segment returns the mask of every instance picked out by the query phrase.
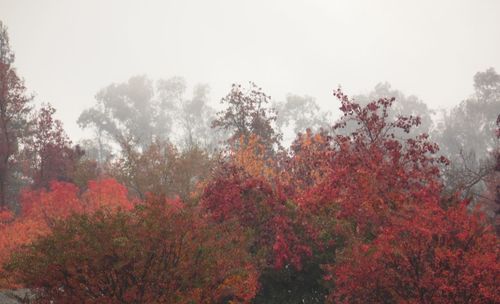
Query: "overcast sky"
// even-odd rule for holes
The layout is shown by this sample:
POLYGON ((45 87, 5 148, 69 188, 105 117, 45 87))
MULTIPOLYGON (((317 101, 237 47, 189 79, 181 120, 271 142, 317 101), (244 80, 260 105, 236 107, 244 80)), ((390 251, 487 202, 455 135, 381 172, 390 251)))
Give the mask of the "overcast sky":
POLYGON ((234 0, 220 1, 132 1, 84 0, 80 1, 0 0, 0 19, 8 26, 12 47, 16 54, 16 65, 29 90, 36 93, 38 102, 49 102, 55 106, 71 138, 76 139, 83 135, 75 124, 80 112, 94 103, 94 94, 109 83, 126 81, 132 75, 147 74, 156 79, 182 75, 190 84, 207 83, 212 87, 211 98, 216 103, 229 89, 231 83, 254 81, 275 99, 284 100, 286 93, 314 95, 323 107, 338 108, 330 93, 340 84, 348 94, 366 93, 380 81, 387 81, 406 94, 415 94, 434 108, 450 108, 472 93, 472 78, 475 73, 491 66, 500 71, 500 1, 492 0, 468 1, 331 1, 238 1, 234 0))

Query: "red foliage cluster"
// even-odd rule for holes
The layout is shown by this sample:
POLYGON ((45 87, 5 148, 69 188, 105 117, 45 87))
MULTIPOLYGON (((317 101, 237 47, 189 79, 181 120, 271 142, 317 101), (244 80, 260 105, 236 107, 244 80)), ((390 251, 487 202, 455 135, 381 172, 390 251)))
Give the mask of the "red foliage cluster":
POLYGON ((428 203, 416 207, 394 219, 391 225, 385 227, 373 242, 369 243, 358 242, 343 252, 337 264, 327 266, 327 278, 336 285, 329 298, 332 303, 357 303, 378 302, 413 303, 498 303, 500 299, 498 280, 500 272, 498 241, 491 229, 478 214, 470 215, 464 203, 445 210, 436 204, 428 203))
POLYGON ((279 187, 274 187, 264 179, 250 176, 241 168, 229 165, 220 169, 216 178, 206 186, 201 202, 202 208, 206 209, 214 220, 218 222, 236 222, 248 229, 255 235, 254 247, 256 251, 261 251, 265 256, 264 264, 280 268, 289 262, 297 268, 301 268, 301 257, 306 256, 311 256, 311 249, 302 243, 301 238, 296 233, 297 224, 294 219, 293 205, 287 205, 286 197, 279 187))

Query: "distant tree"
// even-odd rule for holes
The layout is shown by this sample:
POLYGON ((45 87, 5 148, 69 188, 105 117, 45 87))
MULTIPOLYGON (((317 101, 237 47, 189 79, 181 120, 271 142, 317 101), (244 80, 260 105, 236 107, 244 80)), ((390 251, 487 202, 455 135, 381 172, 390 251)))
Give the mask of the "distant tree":
POLYGON ((478 160, 490 157, 490 152, 494 150, 498 145, 498 140, 495 135, 497 117, 500 112, 500 76, 492 67, 485 71, 476 73, 474 77, 474 87, 475 91, 473 95, 452 109, 449 113, 445 113, 443 121, 438 127, 438 131, 436 135, 444 152, 452 158, 458 158, 461 152, 473 152, 478 160))
POLYGON ((492 172, 494 167, 493 152, 498 148, 500 141, 495 135, 496 129, 496 119, 500 112, 500 76, 492 67, 485 71, 476 73, 474 77, 474 85, 475 91, 473 95, 456 106, 448 113, 444 113, 443 121, 438 126, 433 136, 441 147, 442 151, 451 161, 451 165, 445 173, 448 191, 453 192, 461 190, 468 196, 476 197, 484 188, 484 179, 492 172))
POLYGON ((159 101, 154 99, 154 90, 152 81, 144 76, 137 76, 129 79, 128 83, 117 84, 113 84, 103 89, 96 95, 97 103, 95 106, 82 112, 77 122, 82 128, 93 127, 99 132, 109 137, 119 144, 131 142, 145 148, 152 142, 154 138, 163 139, 167 138, 169 134, 171 125, 171 120, 162 109, 170 100, 159 101))
POLYGON ((206 149, 209 151, 213 151, 219 146, 219 142, 222 140, 221 135, 210 128, 210 124, 215 118, 215 111, 208 103, 208 97, 209 87, 206 85, 196 85, 193 91, 193 95, 191 99, 182 99, 179 106, 177 118, 179 123, 183 130, 183 134, 181 134, 181 145, 188 150, 197 147, 206 149))
MULTIPOLYGON (((478 199, 479 204, 482 210, 491 218, 496 230, 497 235, 500 236, 500 146, 492 153, 493 157, 494 167, 493 171, 485 177, 486 189, 484 192, 482 192, 478 199)), ((497 118, 496 124, 497 124, 496 136, 500 139, 500 113, 497 118)))
POLYGON ((181 77, 175 77, 155 82, 145 76, 136 76, 131 78, 125 83, 111 85, 101 90, 96 96, 97 104, 93 107, 82 112, 77 123, 83 128, 92 127, 96 133, 96 146, 99 150, 97 155, 101 158, 105 158, 107 139, 120 146, 125 145, 134 146, 141 150, 146 150, 148 146, 157 140, 162 141, 172 141, 179 140, 183 146, 188 147, 195 145, 213 145, 214 140, 209 131, 209 122, 213 115, 213 110, 208 104, 208 85, 197 85, 191 99, 185 97, 186 83, 181 77))
MULTIPOLYGON (((411 134, 406 134, 403 132, 395 132, 396 136, 405 138, 424 133, 430 134, 433 121, 431 116, 433 112, 425 103, 416 96, 412 95, 407 96, 402 92, 392 88, 388 82, 380 83, 375 86, 374 90, 366 95, 357 95, 353 96, 353 100, 362 106, 366 105, 370 102, 385 98, 394 98, 394 103, 388 111, 387 121, 394 121, 400 116, 405 116, 414 118, 418 117, 419 121, 418 125, 411 129, 411 134)), ((356 128, 355 126, 348 125, 343 130, 344 133, 352 130, 356 128)))
POLYGON ((29 115, 31 108, 30 103, 33 97, 26 95, 26 89, 23 82, 12 65, 14 61, 14 54, 10 48, 8 35, 6 26, 0 20, 0 210, 6 207, 9 201, 13 199, 16 189, 12 189, 15 163, 14 157, 19 150, 20 142, 27 136, 27 127, 29 123, 29 115))
POLYGON ((313 97, 309 96, 304 96, 288 94, 285 102, 276 103, 274 106, 277 112, 277 118, 276 123, 281 132, 285 132, 286 127, 292 129, 294 137, 297 133, 302 132, 309 128, 316 130, 320 128, 328 129, 330 127, 328 119, 329 112, 322 112, 319 106, 313 97))
POLYGON ((225 130, 230 133, 229 143, 237 144, 241 138, 244 144, 247 144, 252 135, 257 136, 262 143, 271 151, 275 146, 280 146, 281 135, 273 128, 277 118, 274 109, 268 108, 270 101, 270 96, 266 95, 255 83, 250 82, 250 87, 244 90, 241 85, 233 84, 231 90, 228 95, 221 99, 221 104, 227 107, 226 109, 217 113, 217 117, 212 123, 213 128, 225 130))

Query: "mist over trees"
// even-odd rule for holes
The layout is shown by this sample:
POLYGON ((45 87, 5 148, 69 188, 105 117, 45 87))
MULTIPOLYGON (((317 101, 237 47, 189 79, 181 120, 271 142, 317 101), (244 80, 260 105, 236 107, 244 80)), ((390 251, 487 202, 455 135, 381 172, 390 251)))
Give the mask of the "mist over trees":
POLYGON ((74 145, 50 104, 40 104, 24 85, 15 68, 6 27, 0 21, 0 289, 28 288, 30 292, 24 302, 45 303, 499 303, 500 249, 500 75, 492 68, 476 73, 472 95, 447 112, 430 108, 424 101, 393 88, 389 83, 379 83, 369 94, 348 96, 341 88, 332 90, 332 98, 340 110, 340 117, 334 117, 331 109, 322 109, 313 96, 289 94, 282 100, 274 100, 256 83, 232 84, 218 106, 212 103, 208 84, 196 84, 191 91, 183 77, 154 80, 145 75, 132 76, 124 82, 106 84, 96 93, 94 105, 80 113, 77 124, 92 133, 74 145))
POLYGON ((215 144, 215 140, 209 131, 209 125, 214 115, 214 111, 208 103, 208 85, 197 85, 194 89, 191 99, 186 97, 186 84, 184 80, 178 77, 154 82, 145 76, 133 76, 125 83, 109 85, 96 94, 96 105, 82 112, 77 123, 83 128, 91 128, 95 131, 97 143, 106 142, 106 138, 121 147, 134 146, 144 150, 155 141, 162 141, 179 139, 182 146, 188 147, 199 145, 210 148, 215 144))
POLYGON ((314 98, 310 96, 302 96, 294 94, 287 94, 285 102, 276 102, 273 106, 276 110, 278 114, 277 117, 277 127, 282 133, 293 134, 293 136, 301 132, 305 132, 308 128, 314 130, 318 130, 321 128, 327 129, 330 127, 329 120, 331 117, 331 113, 322 110, 319 106, 314 98))
MULTIPOLYGON (((413 134, 409 134, 414 135, 422 133, 426 133, 429 134, 433 125, 432 115, 435 112, 427 106, 424 102, 414 95, 407 96, 402 92, 392 88, 388 82, 377 84, 373 90, 367 95, 356 95, 352 97, 359 104, 365 105, 374 100, 377 100, 383 98, 391 97, 395 98, 395 102, 389 111, 389 120, 394 120, 399 116, 405 116, 418 117, 420 121, 417 127, 412 130, 413 134)), ((400 134, 401 137, 404 134, 400 134)))
POLYGON ((448 113, 443 113, 443 119, 438 124, 434 134, 444 153, 452 162, 445 172, 448 186, 455 191, 459 189, 464 190, 466 196, 474 196, 489 199, 480 194, 485 190, 487 180, 494 170, 495 164, 495 152, 499 146, 499 139, 494 135, 497 129, 496 120, 500 112, 500 76, 492 67, 485 71, 476 73, 474 77, 474 93, 468 98, 455 107, 448 113))

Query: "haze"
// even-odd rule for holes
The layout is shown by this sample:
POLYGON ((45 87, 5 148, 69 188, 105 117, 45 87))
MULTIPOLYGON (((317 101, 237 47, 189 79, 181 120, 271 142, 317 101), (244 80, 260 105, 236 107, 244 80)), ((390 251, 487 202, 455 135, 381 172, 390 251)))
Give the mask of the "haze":
POLYGON ((227 93, 232 83, 254 81, 276 100, 283 100, 287 93, 312 95, 324 108, 333 109, 338 107, 330 92, 340 84, 348 94, 368 93, 379 82, 386 81, 406 94, 415 94, 433 108, 450 108, 473 93, 472 75, 491 66, 500 71, 500 1, 271 1, 164 1, 12 1, 0 0, 0 19, 8 26, 12 48, 15 52, 18 72, 25 78, 27 87, 37 95, 36 103, 50 102, 57 110, 70 137, 76 140, 84 134, 75 123, 81 112, 95 103, 94 95, 102 88, 114 82, 123 82, 133 75, 146 74, 154 79, 182 76, 191 84, 208 83, 211 88, 211 99, 214 104, 227 93))

